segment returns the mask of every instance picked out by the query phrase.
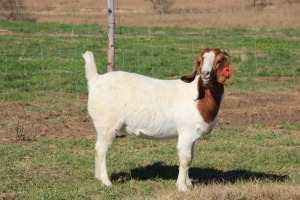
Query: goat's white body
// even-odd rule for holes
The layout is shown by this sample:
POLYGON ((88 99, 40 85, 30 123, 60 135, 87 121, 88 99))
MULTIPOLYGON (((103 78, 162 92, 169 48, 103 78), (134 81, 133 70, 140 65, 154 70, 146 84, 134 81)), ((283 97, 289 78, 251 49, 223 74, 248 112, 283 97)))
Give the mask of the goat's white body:
POLYGON ((88 110, 97 131, 96 154, 96 167, 95 172, 96 178, 108 186, 111 185, 106 169, 106 152, 118 132, 123 132, 133 134, 139 137, 155 139, 169 138, 178 136, 178 143, 177 148, 180 161, 180 168, 177 183, 178 190, 187 191, 192 185, 188 175, 188 171, 193 155, 193 148, 195 141, 203 135, 209 133, 217 122, 217 117, 212 121, 208 125, 200 114, 197 108, 198 96, 197 83, 196 79, 191 83, 185 83, 180 80, 159 80, 136 74, 124 72, 111 72, 101 75, 97 74, 92 52, 86 52, 83 56, 86 62, 86 74, 88 81, 89 96, 88 105, 88 110))
POLYGON ((120 132, 124 132, 141 137, 157 139, 175 137, 181 132, 189 132, 187 134, 192 134, 193 137, 198 138, 203 134, 211 130, 209 124, 205 123, 197 108, 197 80, 190 84, 185 83, 179 80, 160 80, 154 79, 140 75, 124 72, 110 72, 100 76, 88 82, 89 90, 89 94, 88 111, 95 123, 104 128, 111 128, 112 125, 116 126, 115 129, 120 132), (115 125, 110 123, 115 121, 115 125), (111 118, 108 121, 107 117, 111 118), (183 129, 190 129, 185 131, 183 129))

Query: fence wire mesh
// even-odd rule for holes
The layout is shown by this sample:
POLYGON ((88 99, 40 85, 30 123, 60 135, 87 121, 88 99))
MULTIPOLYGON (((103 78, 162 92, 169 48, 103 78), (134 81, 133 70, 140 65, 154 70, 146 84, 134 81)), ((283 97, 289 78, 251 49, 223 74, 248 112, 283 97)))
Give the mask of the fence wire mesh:
MULTIPOLYGON (((300 121, 300 89, 299 85, 300 77, 300 30, 300 23, 298 15, 300 8, 300 2, 295 0, 253 1, 236 0, 230 1, 213 1, 179 0, 167 1, 143 0, 129 1, 115 0, 115 49, 116 69, 138 73, 157 78, 174 79, 191 71, 197 55, 205 48, 220 48, 229 52, 236 71, 234 83, 229 88, 220 112, 220 126, 227 124, 231 125, 262 124, 270 126, 279 126, 280 124, 300 121)), ((81 54, 90 49, 95 53, 99 73, 105 73, 107 62, 107 1, 83 0, 72 1, 54 0, 48 1, 20 0, 18 1, 0 1, 0 78, 0 111, 1 141, 30 140, 45 136, 54 137, 65 137, 93 135, 92 125, 86 111, 87 90, 81 54)))

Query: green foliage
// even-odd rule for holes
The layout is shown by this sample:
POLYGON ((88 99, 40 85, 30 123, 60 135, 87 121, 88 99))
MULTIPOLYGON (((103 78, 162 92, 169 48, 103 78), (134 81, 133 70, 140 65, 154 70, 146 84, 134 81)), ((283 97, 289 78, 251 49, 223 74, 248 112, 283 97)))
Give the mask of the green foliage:
POLYGON ((292 123, 286 123, 279 125, 280 128, 285 129, 291 130, 294 131, 299 131, 300 129, 300 122, 296 122, 292 123))
MULTIPOLYGON (((175 191, 175 184, 178 172, 178 160, 176 150, 176 140, 145 140, 128 136, 124 138, 116 139, 109 151, 107 161, 108 171, 114 185, 110 188, 106 188, 96 181, 94 177, 94 142, 86 139, 58 140, 44 140, 35 142, 0 146, 0 174, 0 194, 4 195, 15 194, 15 198, 38 199, 123 199, 129 197, 133 199, 148 198, 163 194, 169 194, 175 191)), ((190 175, 196 187, 201 187, 205 184, 236 185, 241 185, 249 183, 278 184, 295 185, 300 184, 299 168, 300 164, 300 154, 299 150, 300 140, 299 135, 292 132, 292 124, 282 126, 281 131, 274 131, 257 125, 233 128, 217 129, 211 134, 198 141, 195 147, 195 157, 190 171, 190 175)))

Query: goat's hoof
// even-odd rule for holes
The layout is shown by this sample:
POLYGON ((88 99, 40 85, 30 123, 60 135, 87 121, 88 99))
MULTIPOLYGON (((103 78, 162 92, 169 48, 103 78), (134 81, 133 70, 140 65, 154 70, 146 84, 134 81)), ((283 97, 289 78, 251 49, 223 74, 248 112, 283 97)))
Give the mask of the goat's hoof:
POLYGON ((97 178, 96 179, 104 185, 108 187, 112 186, 112 184, 110 180, 104 180, 97 178))
POLYGON ((193 184, 191 180, 189 178, 186 182, 187 187, 191 189, 193 189, 193 184))
POLYGON ((187 192, 191 190, 191 187, 187 186, 189 185, 183 184, 177 184, 177 187, 179 191, 183 192, 187 192))
POLYGON ((113 186, 112 185, 111 181, 104 181, 106 182, 101 182, 107 187, 113 186))
POLYGON ((108 187, 112 186, 112 185, 111 181, 101 181, 101 182, 104 186, 108 187))

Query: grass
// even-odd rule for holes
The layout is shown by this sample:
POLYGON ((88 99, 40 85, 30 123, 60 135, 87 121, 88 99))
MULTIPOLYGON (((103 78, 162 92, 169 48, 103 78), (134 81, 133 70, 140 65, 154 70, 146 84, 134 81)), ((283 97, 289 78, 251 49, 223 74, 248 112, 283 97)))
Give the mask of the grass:
MULTIPOLYGON (((295 77, 300 75, 299 61, 300 44, 300 30, 275 30, 269 31, 263 30, 257 31, 242 29, 215 29, 211 28, 205 29, 180 28, 117 27, 116 32, 116 69, 136 72, 158 78, 177 78, 182 74, 190 73, 195 59, 202 49, 209 47, 219 47, 225 50, 231 50, 232 60, 236 68, 236 77, 232 87, 241 88, 250 88, 254 87, 264 88, 267 83, 269 87, 282 88, 295 83, 295 77), (258 81, 257 78, 266 76, 287 77, 279 83, 269 84, 269 81, 262 79, 258 81)), ((107 37, 105 33, 105 27, 94 25, 76 25, 45 23, 17 22, 0 20, 1 28, 9 32, 0 35, 0 66, 1 76, 0 83, 1 99, 14 101, 26 98, 34 99, 39 92, 52 91, 86 94, 87 90, 83 67, 84 63, 81 54, 86 50, 94 50, 99 71, 103 74, 106 70, 107 57, 106 52, 107 37), (30 92, 30 97, 25 95, 30 92)))
MULTIPOLYGON (((156 141, 142 140, 129 136, 116 140, 108 154, 108 170, 114 184, 112 188, 105 188, 94 179, 94 141, 83 139, 60 140, 50 139, 12 144, 1 144, 0 149, 0 199, 122 199, 126 198, 135 199, 145 198, 182 199, 182 194, 176 192, 175 184, 178 171, 176 149, 176 140, 156 141)), ((256 31, 244 29, 208 29, 141 27, 117 27, 116 32, 116 69, 136 72, 158 78, 172 79, 191 72, 194 60, 202 49, 208 47, 217 47, 231 51, 231 58, 236 70, 234 82, 229 90, 233 93, 249 89, 259 96, 266 96, 275 91, 277 95, 283 93, 285 88, 297 88, 297 78, 300 74, 299 61, 300 43, 300 30, 262 30, 256 31), (276 81, 269 81, 274 78, 280 78, 276 81)), ((15 22, 0 20, 1 29, 5 30, 0 36, 0 100, 8 102, 24 102, 24 116, 28 107, 37 113, 67 108, 76 110, 87 91, 81 54, 87 49, 95 52, 99 73, 106 72, 106 48, 107 40, 104 27, 93 25, 76 25, 43 23, 15 22)), ((300 196, 298 190, 300 184, 299 123, 284 123, 273 129, 257 125, 216 129, 214 133, 200 140, 195 147, 195 158, 190 173, 196 187, 189 197, 195 199, 203 195, 203 199, 247 199, 249 194, 251 199, 258 199, 266 193, 270 199, 296 199, 300 196), (283 192, 277 193, 273 187, 283 192)), ((0 125, 4 127, 10 117, 8 112, 8 117, 0 120, 0 125)))
MULTIPOLYGON (((120 199, 161 198, 179 195, 176 191, 175 186, 178 170, 176 147, 176 140, 170 140, 156 141, 139 139, 128 136, 116 140, 109 152, 107 164, 109 173, 114 184, 111 188, 104 187, 94 179, 94 142, 86 139, 60 140, 43 140, 35 142, 0 146, 0 169, 2 174, 0 184, 0 197, 7 197, 13 194, 15 198, 28 199, 120 199)), ((300 154, 299 150, 300 138, 298 134, 294 134, 293 127, 300 124, 283 125, 284 131, 274 131, 262 126, 256 125, 237 128, 216 129, 213 133, 197 142, 195 149, 195 158, 190 173, 195 185, 194 194, 210 186, 229 187, 235 186, 238 188, 251 186, 268 185, 285 186, 287 190, 292 190, 300 184, 300 176, 299 172, 300 162, 300 154)))

